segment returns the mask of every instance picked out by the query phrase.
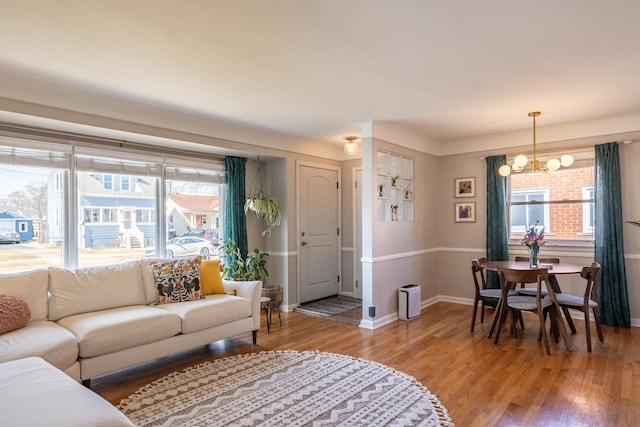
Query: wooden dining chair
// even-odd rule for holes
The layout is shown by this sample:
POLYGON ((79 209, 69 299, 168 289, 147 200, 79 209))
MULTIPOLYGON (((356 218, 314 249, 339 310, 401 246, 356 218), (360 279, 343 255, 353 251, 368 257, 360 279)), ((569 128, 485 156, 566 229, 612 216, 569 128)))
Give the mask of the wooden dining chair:
MULTIPOLYGON (((604 339, 600 318, 599 305, 595 300, 595 296, 598 292, 598 286, 601 269, 601 265, 597 262, 593 262, 590 267, 582 267, 581 277, 587 281, 584 294, 583 296, 579 296, 565 293, 557 293, 556 296, 558 302, 563 309, 572 309, 582 311, 584 315, 588 352, 592 352, 590 320, 590 309, 592 311, 599 339, 602 343, 604 339)), ((571 317, 564 315, 573 333, 575 333, 575 327, 572 322, 571 317)))
MULTIPOLYGON (((536 287, 526 287, 523 282, 520 289, 517 289, 517 292, 522 295, 535 296, 536 292, 536 287)), ((546 264, 559 264, 561 259, 557 258, 539 258, 539 263, 546 264)), ((529 262, 529 257, 519 256, 515 256, 514 260, 522 262, 529 262)), ((542 289, 543 296, 547 295, 546 289, 542 289)))
POLYGON ((572 351, 568 335, 560 318, 559 306, 555 294, 549 281, 549 277, 547 269, 529 270, 517 270, 498 267, 498 272, 501 284, 502 298, 506 303, 501 306, 501 311, 495 315, 500 316, 496 331, 495 344, 499 342, 501 331, 508 315, 511 314, 511 327, 513 334, 517 336, 516 322, 517 316, 523 312, 530 312, 537 315, 539 322, 539 329, 538 340, 543 340, 547 356, 551 354, 548 334, 545 326, 547 315, 550 319, 557 342, 556 330, 560 333, 568 351, 572 351), (509 295, 509 290, 513 289, 518 283, 536 283, 536 293, 535 297, 523 295, 509 295), (548 298, 542 296, 543 284, 546 289, 548 298))
POLYGON ((473 306, 473 311, 470 331, 474 332, 477 315, 478 304, 481 303, 481 309, 480 320, 482 324, 484 322, 486 302, 490 301, 495 308, 501 295, 501 289, 487 289, 485 271, 481 264, 488 262, 486 258, 473 259, 471 266, 475 289, 475 294, 473 306))

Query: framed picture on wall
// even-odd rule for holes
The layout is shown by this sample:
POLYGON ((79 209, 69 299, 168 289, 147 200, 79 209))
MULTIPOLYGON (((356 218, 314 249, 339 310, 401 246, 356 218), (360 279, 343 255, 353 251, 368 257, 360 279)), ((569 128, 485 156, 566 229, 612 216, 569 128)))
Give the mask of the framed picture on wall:
POLYGON ((476 222, 476 202, 462 202, 460 203, 455 203, 455 222, 476 222))
POLYGON ((467 177, 463 178, 455 178, 455 198, 468 198, 475 197, 476 193, 475 186, 475 177, 467 177))

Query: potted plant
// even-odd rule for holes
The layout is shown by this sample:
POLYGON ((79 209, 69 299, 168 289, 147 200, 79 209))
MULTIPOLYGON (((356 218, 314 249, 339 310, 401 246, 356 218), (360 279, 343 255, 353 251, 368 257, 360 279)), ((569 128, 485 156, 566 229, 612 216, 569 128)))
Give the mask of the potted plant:
POLYGON ((222 255, 222 262, 223 278, 226 280, 247 281, 260 280, 264 283, 268 276, 268 272, 266 268, 266 257, 268 254, 256 248, 244 259, 237 245, 230 239, 225 239, 221 247, 222 255))
POLYGON ((398 175, 391 177, 391 185, 392 187, 396 187, 398 186, 398 182, 400 178, 400 176, 398 175))
POLYGON ((379 197, 383 197, 384 195, 384 183, 379 183, 377 186, 378 191, 378 195, 379 197))
POLYGON ((409 200, 412 198, 413 194, 413 193, 410 189, 408 185, 404 190, 404 198, 405 200, 409 200))
POLYGON ((255 214, 258 218, 262 220, 265 226, 265 230, 262 233, 263 236, 270 236, 272 227, 280 225, 282 214, 282 207, 279 201, 274 197, 260 190, 259 190, 246 199, 244 207, 245 214, 251 212, 255 214))

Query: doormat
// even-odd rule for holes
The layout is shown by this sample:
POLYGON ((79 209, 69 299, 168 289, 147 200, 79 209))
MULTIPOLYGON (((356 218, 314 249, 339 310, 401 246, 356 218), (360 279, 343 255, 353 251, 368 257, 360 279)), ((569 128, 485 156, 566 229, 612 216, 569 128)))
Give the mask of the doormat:
POLYGON ((344 295, 338 295, 302 304, 294 309, 295 311, 306 314, 328 318, 346 323, 358 325, 362 317, 362 300, 344 295))

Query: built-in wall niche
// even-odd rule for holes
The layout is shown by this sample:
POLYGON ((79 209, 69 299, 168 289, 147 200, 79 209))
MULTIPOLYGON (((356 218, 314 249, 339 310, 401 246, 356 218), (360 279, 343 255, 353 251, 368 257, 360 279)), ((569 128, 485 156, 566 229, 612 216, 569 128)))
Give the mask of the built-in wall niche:
POLYGON ((415 194, 414 181, 414 158, 390 152, 377 150, 376 169, 376 199, 377 219, 383 221, 414 221, 414 198, 415 194))

